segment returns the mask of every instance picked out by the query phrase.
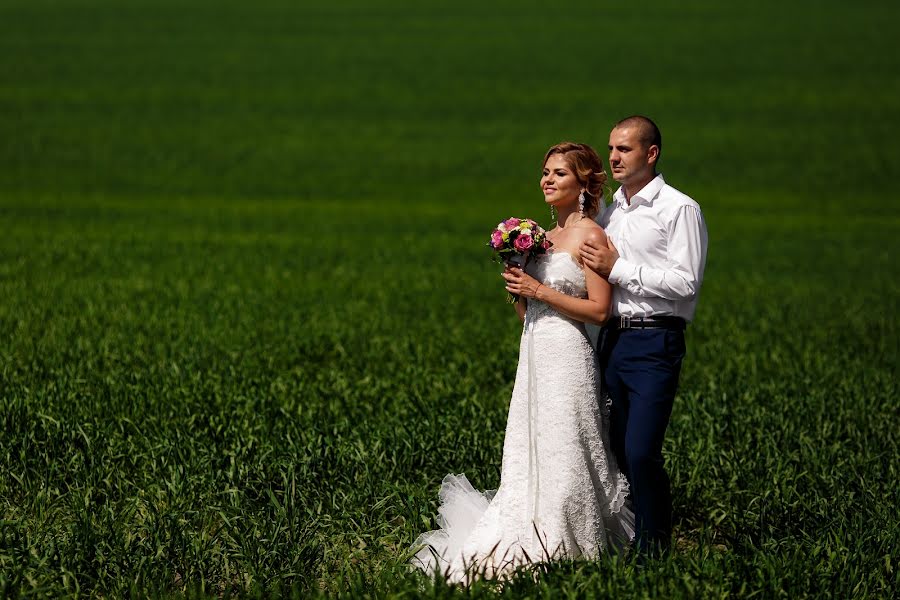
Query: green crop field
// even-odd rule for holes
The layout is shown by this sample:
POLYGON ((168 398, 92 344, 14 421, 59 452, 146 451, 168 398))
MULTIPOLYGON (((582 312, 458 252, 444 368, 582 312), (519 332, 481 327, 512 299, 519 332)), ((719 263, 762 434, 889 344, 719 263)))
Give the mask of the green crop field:
POLYGON ((890 597, 900 586, 900 412, 898 394, 900 51, 897 3, 654 1, 629 4, 435 1, 3 0, 0 4, 0 597, 282 596, 667 597, 890 597), (663 130, 662 173, 702 205, 711 232, 707 274, 664 452, 674 485, 676 552, 640 566, 621 558, 557 563, 501 586, 484 583, 464 592, 407 572, 403 556, 418 533, 434 527, 438 486, 444 474, 465 472, 479 489, 498 486, 504 426, 521 331, 485 245, 492 225, 513 214, 550 222, 537 185, 545 148, 567 138, 605 148, 610 125, 633 112, 650 114, 663 130))

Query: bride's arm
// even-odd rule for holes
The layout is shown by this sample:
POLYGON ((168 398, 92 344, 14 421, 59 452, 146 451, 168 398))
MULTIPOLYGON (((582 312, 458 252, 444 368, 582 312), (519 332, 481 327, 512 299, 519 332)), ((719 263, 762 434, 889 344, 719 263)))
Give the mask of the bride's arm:
MULTIPOLYGON (((519 317, 520 321, 524 323, 525 316, 527 308, 527 301, 525 297, 520 297, 513 305, 517 315, 519 317)), ((505 279, 507 274, 511 273, 511 269, 507 266, 504 271, 503 275, 505 279)))
MULTIPOLYGON (((609 319, 611 304, 611 287, 609 283, 590 268, 584 269, 588 294, 587 299, 573 297, 543 285, 520 269, 513 269, 503 274, 508 284, 506 289, 512 293, 518 294, 524 299, 533 297, 549 305, 561 313, 573 319, 590 324, 603 325, 609 319)), ((606 235, 599 229, 591 229, 586 239, 605 244, 606 235)))

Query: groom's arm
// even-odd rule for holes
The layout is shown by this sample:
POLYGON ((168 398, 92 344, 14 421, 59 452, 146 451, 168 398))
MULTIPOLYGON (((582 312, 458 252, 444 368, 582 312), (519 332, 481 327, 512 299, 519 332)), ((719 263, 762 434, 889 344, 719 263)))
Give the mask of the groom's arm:
POLYGON ((592 247, 583 248, 582 257, 589 266, 608 278, 610 283, 624 288, 633 295, 644 297, 656 297, 672 300, 687 300, 695 297, 702 281, 705 263, 708 238, 705 224, 699 210, 692 206, 684 206, 678 212, 669 230, 667 245, 666 267, 653 267, 636 263, 619 256, 613 244, 609 249, 592 247))
POLYGON ((669 300, 689 300, 694 298, 700 289, 705 264, 708 241, 706 227, 700 211, 692 206, 684 206, 679 210, 670 230, 667 242, 667 267, 659 268, 637 264, 620 257, 615 262, 609 275, 610 284, 620 285, 636 296, 663 298, 669 300))

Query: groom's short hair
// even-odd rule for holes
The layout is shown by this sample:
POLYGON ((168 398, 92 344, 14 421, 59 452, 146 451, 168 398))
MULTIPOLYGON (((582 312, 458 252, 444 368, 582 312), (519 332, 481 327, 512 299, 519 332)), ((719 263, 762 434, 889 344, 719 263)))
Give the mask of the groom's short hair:
POLYGON ((615 125, 614 129, 628 127, 635 127, 638 131, 639 139, 645 147, 656 145, 661 155, 662 141, 661 133, 658 127, 650 118, 642 115, 632 115, 621 120, 615 125))

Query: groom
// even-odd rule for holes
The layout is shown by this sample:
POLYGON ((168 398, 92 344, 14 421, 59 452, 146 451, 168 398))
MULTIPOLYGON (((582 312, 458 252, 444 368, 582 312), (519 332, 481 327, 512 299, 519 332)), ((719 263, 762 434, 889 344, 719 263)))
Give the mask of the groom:
POLYGON ((639 549, 666 549, 672 534, 672 505, 669 479, 665 471, 661 449, 672 409, 685 349, 684 330, 693 317, 704 272, 707 249, 707 229, 697 202, 667 184, 655 168, 663 145, 658 127, 648 117, 632 115, 616 124, 609 137, 609 160, 614 178, 620 185, 613 202, 597 219, 609 237, 609 247, 587 242, 580 249, 583 262, 613 284, 612 318, 599 333, 598 351, 605 384, 611 399, 611 440, 619 465, 628 474, 638 533, 636 544, 639 549))

